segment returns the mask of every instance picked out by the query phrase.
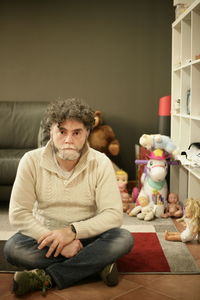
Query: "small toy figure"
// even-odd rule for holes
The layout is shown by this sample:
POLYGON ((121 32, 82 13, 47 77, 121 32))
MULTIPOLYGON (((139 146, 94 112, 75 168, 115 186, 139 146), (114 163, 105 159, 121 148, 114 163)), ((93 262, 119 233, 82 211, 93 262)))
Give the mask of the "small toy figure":
POLYGON ((127 172, 126 172, 123 170, 117 170, 116 173, 116 177, 119 188, 120 191, 123 204, 123 211, 129 213, 132 209, 134 206, 132 199, 133 198, 129 195, 127 190, 128 176, 127 172))
POLYGON ((128 214, 131 216, 137 216, 138 219, 142 220, 149 221, 153 219, 154 219, 154 205, 149 201, 148 197, 140 197, 139 200, 139 205, 132 209, 132 211, 128 214))
POLYGON ((177 241, 188 242, 194 240, 199 240, 200 228, 200 204, 199 200, 194 200, 193 198, 189 198, 186 202, 185 209, 185 213, 183 218, 176 220, 179 222, 184 221, 185 223, 186 229, 182 232, 165 232, 165 240, 172 241, 177 241))
POLYGON ((156 134, 147 135, 149 134, 144 134, 140 137, 139 141, 140 145, 144 147, 149 150, 153 150, 158 148, 161 149, 162 149, 171 154, 176 154, 176 147, 175 145, 170 138, 170 137, 164 135, 156 134))
POLYGON ((178 195, 175 193, 170 193, 168 196, 168 202, 165 211, 165 213, 160 216, 164 218, 173 217, 182 217, 183 213, 183 211, 181 205, 179 203, 178 195))

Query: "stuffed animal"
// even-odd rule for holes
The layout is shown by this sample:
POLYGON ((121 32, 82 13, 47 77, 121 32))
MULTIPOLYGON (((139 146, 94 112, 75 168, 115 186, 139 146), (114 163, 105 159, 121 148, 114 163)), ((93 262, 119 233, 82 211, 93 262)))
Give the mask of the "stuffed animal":
POLYGON ((148 135, 149 134, 144 134, 140 137, 139 141, 140 145, 144 147, 149 150, 162 149, 169 153, 174 155, 177 154, 177 148, 170 138, 168 136, 157 134, 152 135, 154 134, 148 135))
POLYGON ((117 170, 116 173, 116 177, 119 189, 120 192, 123 205, 123 211, 127 213, 128 213, 133 209, 134 205, 132 198, 129 194, 127 190, 128 176, 127 172, 126 172, 123 170, 117 170))
MULTIPOLYGON (((166 178, 168 166, 165 158, 165 154, 163 150, 159 149, 157 149, 150 153, 148 162, 141 177, 141 180, 142 186, 139 193, 137 200, 140 204, 140 198, 147 197, 152 205, 162 204, 166 207, 168 188, 167 190, 167 185, 166 178)), ((163 211, 164 213, 164 208, 163 211)))
POLYGON ((164 214, 163 214, 160 216, 164 218, 171 217, 182 217, 183 213, 183 210, 180 204, 179 203, 178 195, 175 193, 169 193, 167 201, 168 201, 164 214))
POLYGON ((102 125, 103 121, 102 119, 102 115, 101 111, 95 111, 95 123, 93 129, 90 134, 88 140, 90 146, 95 149, 106 154, 108 157, 112 156, 116 156, 118 155, 120 150, 120 146, 119 142, 116 138, 113 130, 110 126, 106 125, 102 125))
POLYGON ((153 220, 155 215, 154 214, 154 204, 149 201, 148 197, 140 197, 139 200, 139 205, 133 208, 131 212, 128 214, 131 216, 137 216, 138 219, 148 221, 153 220))
POLYGON ((184 160, 183 159, 181 159, 181 163, 186 165, 189 165, 193 167, 200 167, 200 142, 194 142, 190 144, 187 151, 185 151, 181 152, 182 157, 185 156, 184 160), (182 162, 184 161, 184 163, 182 162))

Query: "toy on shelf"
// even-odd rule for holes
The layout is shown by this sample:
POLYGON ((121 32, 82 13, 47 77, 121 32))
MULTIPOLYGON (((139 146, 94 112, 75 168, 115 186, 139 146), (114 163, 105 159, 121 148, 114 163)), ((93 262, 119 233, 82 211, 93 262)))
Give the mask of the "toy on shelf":
POLYGON ((88 141, 90 146, 95 149, 106 154, 109 157, 118 155, 120 150, 120 146, 119 142, 116 138, 113 130, 110 126, 106 125, 103 125, 103 122, 102 115, 101 111, 95 111, 95 123, 93 128, 89 136, 88 141))
POLYGON ((169 193, 167 201, 168 201, 164 214, 163 214, 160 216, 164 218, 173 217, 182 217, 183 213, 183 210, 180 204, 179 203, 178 195, 175 193, 169 193))
POLYGON ((190 144, 187 151, 185 151, 181 152, 181 163, 184 165, 188 165, 194 167, 199 167, 200 165, 200 142, 194 142, 190 144))
POLYGON ((120 169, 116 171, 116 177, 120 193, 121 193, 121 195, 123 206, 123 211, 128 213, 133 209, 134 205, 132 199, 133 198, 129 195, 127 190, 128 176, 127 172, 124 172, 126 171, 120 169))
POLYGON ((177 164, 181 163, 177 160, 171 159, 173 154, 177 153, 177 148, 168 136, 163 135, 159 134, 143 134, 139 140, 140 146, 138 153, 143 153, 142 158, 144 159, 136 160, 134 162, 140 166, 138 168, 137 185, 139 192, 138 198, 135 201, 137 205, 141 197, 145 197, 149 199, 150 203, 154 204, 154 209, 155 217, 160 217, 164 214, 164 210, 166 206, 167 202, 167 198, 168 190, 166 178, 167 173, 168 169, 168 164, 177 164))
POLYGON ((129 214, 129 215, 135 217, 135 215, 138 219, 148 221, 153 220, 155 215, 154 212, 154 204, 150 202, 148 197, 144 197, 144 196, 139 198, 139 205, 133 208, 129 214))
POLYGON ((183 221, 185 222, 186 229, 180 233, 181 232, 170 232, 166 231, 165 234, 165 240, 172 241, 178 241, 187 242, 195 240, 199 241, 200 227, 200 204, 199 200, 195 200, 192 198, 190 198, 186 200, 185 211, 183 218, 176 220, 180 222, 183 221))
POLYGON ((168 136, 157 134, 144 134, 140 137, 139 141, 140 145, 144 147, 149 150, 160 149, 162 149, 168 153, 173 155, 177 154, 177 148, 176 146, 168 136))

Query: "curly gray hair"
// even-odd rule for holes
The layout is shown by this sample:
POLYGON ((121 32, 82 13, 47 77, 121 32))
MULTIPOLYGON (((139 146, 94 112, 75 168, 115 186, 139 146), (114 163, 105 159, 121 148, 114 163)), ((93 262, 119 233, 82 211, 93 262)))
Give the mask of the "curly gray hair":
POLYGON ((82 122, 87 129, 90 130, 92 129, 95 121, 94 116, 94 112, 90 107, 90 106, 83 101, 83 100, 75 98, 68 98, 70 99, 60 100, 60 99, 52 103, 47 107, 42 124, 45 129, 45 130, 50 131, 51 126, 56 123, 60 124, 66 120, 76 120, 82 122))

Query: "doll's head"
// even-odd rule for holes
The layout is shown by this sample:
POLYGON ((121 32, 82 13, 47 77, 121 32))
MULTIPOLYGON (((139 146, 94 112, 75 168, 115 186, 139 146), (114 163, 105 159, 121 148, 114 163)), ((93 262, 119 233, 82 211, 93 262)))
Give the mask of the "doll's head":
POLYGON ((123 170, 117 170, 116 173, 116 177, 117 181, 120 191, 123 191, 126 187, 128 180, 128 176, 127 172, 126 172, 123 170))
POLYGON ((190 199, 187 199, 185 206, 185 216, 192 219, 196 220, 199 219, 200 221, 200 201, 196 199, 196 200, 192 198, 188 198, 190 199))
POLYGON ((171 203, 169 204, 174 203, 172 204, 177 203, 178 203, 179 199, 178 201, 178 195, 175 193, 170 193, 168 196, 168 203, 171 203))
POLYGON ((139 197, 138 202, 139 200, 139 205, 143 207, 147 206, 149 204, 149 200, 148 197, 141 196, 143 197, 139 197))

